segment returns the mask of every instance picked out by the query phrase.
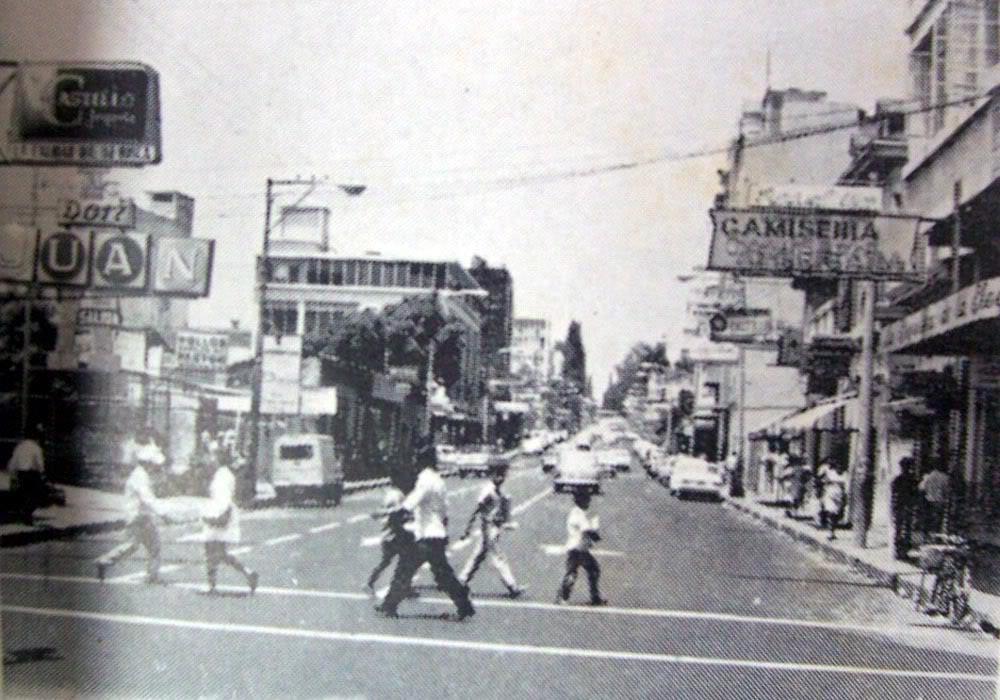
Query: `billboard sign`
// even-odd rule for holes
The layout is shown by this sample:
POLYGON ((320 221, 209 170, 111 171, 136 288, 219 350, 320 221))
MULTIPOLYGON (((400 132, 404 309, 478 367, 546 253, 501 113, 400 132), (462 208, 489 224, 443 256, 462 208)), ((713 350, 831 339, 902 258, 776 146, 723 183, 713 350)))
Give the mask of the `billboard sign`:
POLYGON ((718 313, 710 319, 709 324, 712 342, 724 342, 746 344, 756 344, 775 343, 777 339, 777 330, 769 309, 745 309, 723 313, 718 313))
POLYGON ((710 211, 713 227, 708 268, 750 276, 922 281, 925 276, 923 247, 917 236, 919 221, 910 217, 894 217, 868 213, 778 208, 718 209, 710 211))
POLYGON ((227 368, 229 342, 229 337, 227 333, 200 331, 192 330, 179 330, 176 335, 176 354, 177 366, 184 369, 223 371, 227 368))
POLYGON ((21 63, 17 70, 17 86, 11 127, 6 130, 7 141, 3 150, 9 163, 20 165, 42 165, 88 167, 138 167, 158 163, 161 158, 158 75, 154 70, 144 64, 128 62, 102 63, 83 62, 79 63, 21 63))

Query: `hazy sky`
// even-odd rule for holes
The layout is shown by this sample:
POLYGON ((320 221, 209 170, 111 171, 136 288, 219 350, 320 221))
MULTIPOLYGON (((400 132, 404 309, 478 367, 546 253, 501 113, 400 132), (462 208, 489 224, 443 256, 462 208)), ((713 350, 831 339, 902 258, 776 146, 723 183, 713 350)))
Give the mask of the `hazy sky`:
MULTIPOLYGON (((772 49, 772 86, 828 90, 832 98, 871 109, 877 97, 906 95, 903 0, 616 0, 604 2, 470 2, 234 1, 0 0, 0 58, 35 60, 139 60, 160 72, 164 162, 144 170, 114 173, 125 190, 176 189, 196 197, 196 235, 218 240, 212 297, 193 308, 195 324, 255 323, 252 265, 262 237, 265 178, 318 174, 370 188, 352 201, 331 192, 333 246, 346 253, 368 251, 468 261, 474 253, 508 267, 514 276, 516 314, 549 318, 560 337, 572 317, 581 320, 594 383, 602 389, 613 365, 635 340, 665 337, 675 348, 680 341, 685 296, 675 276, 707 261, 708 209, 718 186, 718 158, 700 158, 590 176, 544 176, 724 144, 733 137, 742 103, 760 100, 765 87, 765 52, 772 49)), ((27 179, 29 171, 7 169, 4 198, 23 197, 9 178, 27 179)))

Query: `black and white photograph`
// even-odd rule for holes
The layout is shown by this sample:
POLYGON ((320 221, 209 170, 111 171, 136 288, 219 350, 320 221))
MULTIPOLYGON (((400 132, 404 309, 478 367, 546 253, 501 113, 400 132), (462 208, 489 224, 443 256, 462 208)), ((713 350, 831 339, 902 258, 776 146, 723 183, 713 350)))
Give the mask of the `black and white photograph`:
POLYGON ((1000 0, 395 0, 0 0, 0 697, 17 698, 675 699, 997 700, 1000 696, 1000 0))

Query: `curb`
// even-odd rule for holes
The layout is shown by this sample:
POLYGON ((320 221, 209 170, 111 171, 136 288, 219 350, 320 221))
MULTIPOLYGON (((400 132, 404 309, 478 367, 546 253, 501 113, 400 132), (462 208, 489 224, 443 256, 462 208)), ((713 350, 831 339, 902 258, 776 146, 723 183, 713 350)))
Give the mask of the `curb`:
MULTIPOLYGON (((724 501, 737 510, 789 536, 793 539, 824 555, 828 559, 848 566, 885 588, 889 589, 902 598, 914 601, 918 594, 925 598, 929 597, 930 591, 927 587, 921 588, 919 579, 911 580, 896 573, 890 572, 843 551, 829 544, 804 534, 782 522, 779 518, 760 513, 746 505, 742 500, 726 496, 724 501)), ((976 625, 989 621, 989 616, 973 608, 970 601, 969 619, 976 625)))

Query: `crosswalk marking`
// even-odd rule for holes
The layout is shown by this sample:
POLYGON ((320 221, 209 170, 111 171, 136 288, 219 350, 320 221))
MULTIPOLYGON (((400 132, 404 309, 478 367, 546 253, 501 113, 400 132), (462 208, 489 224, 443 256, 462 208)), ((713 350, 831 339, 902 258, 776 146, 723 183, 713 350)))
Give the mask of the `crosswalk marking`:
POLYGON ((316 534, 338 528, 342 525, 339 521, 335 521, 322 525, 313 527, 308 530, 312 534, 316 534))
POLYGON ((363 514, 358 514, 347 519, 346 523, 354 524, 365 520, 370 518, 370 515, 362 513, 363 514))
POLYGON ((300 533, 293 533, 266 540, 262 543, 266 546, 272 546, 300 539, 303 535, 300 533))
POLYGON ((604 649, 564 647, 452 639, 316 629, 308 629, 225 622, 216 622, 68 609, 5 605, 0 608, 4 613, 56 618, 74 619, 208 631, 367 644, 377 644, 485 652, 610 660, 666 664, 759 669, 797 673, 809 672, 842 675, 859 675, 972 682, 994 684, 995 676, 969 673, 930 671, 921 669, 898 669, 843 665, 769 661, 765 660, 683 655, 604 649))

